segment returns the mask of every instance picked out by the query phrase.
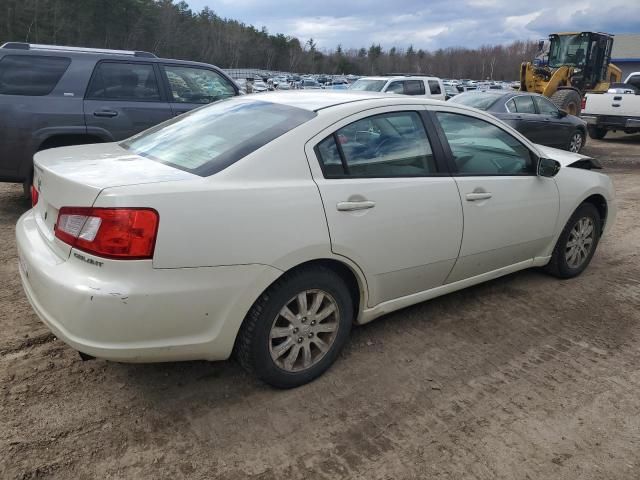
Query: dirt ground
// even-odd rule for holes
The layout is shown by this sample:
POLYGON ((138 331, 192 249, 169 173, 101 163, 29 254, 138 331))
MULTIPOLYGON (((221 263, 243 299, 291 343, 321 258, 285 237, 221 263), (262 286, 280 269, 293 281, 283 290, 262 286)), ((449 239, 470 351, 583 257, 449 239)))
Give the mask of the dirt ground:
POLYGON ((526 271, 394 313, 356 330, 341 358, 328 373, 310 385, 290 391, 273 390, 245 374, 234 361, 131 365, 100 361, 82 362, 76 352, 51 335, 32 312, 19 284, 13 224, 26 208, 20 198, 20 186, 0 184, 0 478, 123 479, 153 478, 226 479, 505 479, 639 479, 640 470, 640 135, 589 142, 585 152, 601 158, 616 185, 619 214, 614 230, 602 241, 590 267, 580 278, 561 282, 538 271, 526 271))

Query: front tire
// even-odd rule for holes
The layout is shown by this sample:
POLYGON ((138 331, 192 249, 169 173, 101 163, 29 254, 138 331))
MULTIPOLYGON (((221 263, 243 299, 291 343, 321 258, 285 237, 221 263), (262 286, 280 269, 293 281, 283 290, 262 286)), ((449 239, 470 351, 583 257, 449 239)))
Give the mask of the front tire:
POLYGON ((569 140, 569 144, 568 145, 567 150, 574 153, 579 153, 583 147, 585 143, 586 138, 585 133, 581 130, 575 130, 572 134, 569 140))
POLYGON ((235 353, 239 362, 243 367, 266 383, 278 388, 293 388, 312 381, 327 370, 337 357, 349 336, 354 316, 353 302, 347 285, 341 277, 326 267, 314 266, 287 274, 266 290, 255 303, 247 315, 236 340, 235 353))
POLYGON ((581 274, 589 264, 594 254, 601 235, 601 219, 598 209, 590 203, 583 203, 578 207, 565 226, 558 240, 549 263, 546 267, 547 272, 559 278, 571 278, 581 274))

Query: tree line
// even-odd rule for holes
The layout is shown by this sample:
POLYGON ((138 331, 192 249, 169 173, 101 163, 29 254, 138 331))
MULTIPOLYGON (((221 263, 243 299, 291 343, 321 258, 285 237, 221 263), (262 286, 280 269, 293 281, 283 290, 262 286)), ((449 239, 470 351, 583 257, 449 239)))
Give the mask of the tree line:
POLYGON ((238 68, 247 67, 290 72, 369 75, 396 72, 417 72, 452 78, 511 80, 518 78, 520 62, 534 58, 536 48, 535 41, 516 41, 509 45, 484 46, 474 49, 459 47, 431 51, 411 46, 405 49, 392 47, 385 51, 378 43, 365 48, 344 48, 340 45, 333 49, 320 49, 312 38, 302 43, 298 38, 268 32, 265 27, 257 28, 234 19, 223 18, 207 7, 196 13, 183 1, 176 3, 172 0, 25 0, 0 0, 0 42, 11 41, 130 50, 146 50, 163 57, 194 60, 214 64, 224 68, 238 68))

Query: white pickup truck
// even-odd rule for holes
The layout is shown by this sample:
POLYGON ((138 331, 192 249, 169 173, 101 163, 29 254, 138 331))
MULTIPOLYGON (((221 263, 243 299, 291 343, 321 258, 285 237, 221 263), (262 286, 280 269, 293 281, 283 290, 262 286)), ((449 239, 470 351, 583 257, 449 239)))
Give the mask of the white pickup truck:
POLYGON ((623 131, 630 134, 640 132, 640 72, 634 72, 629 75, 624 83, 612 84, 607 93, 587 93, 583 99, 581 118, 586 121, 589 137, 596 139, 602 139, 608 131, 623 131))

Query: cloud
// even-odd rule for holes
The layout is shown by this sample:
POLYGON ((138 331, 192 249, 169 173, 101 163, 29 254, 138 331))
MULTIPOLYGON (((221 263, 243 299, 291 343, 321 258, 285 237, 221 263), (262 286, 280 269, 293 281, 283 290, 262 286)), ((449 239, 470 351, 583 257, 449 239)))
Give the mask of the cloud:
POLYGON ((385 49, 394 46, 405 48, 412 44, 415 48, 434 49, 455 46, 477 47, 485 44, 507 43, 516 40, 539 39, 558 31, 605 31, 611 33, 640 32, 640 2, 636 0, 609 0, 604 4, 598 0, 536 0, 396 0, 384 2, 377 0, 324 0, 320 1, 288 0, 271 1, 263 0, 187 0, 193 10, 198 11, 207 6, 223 17, 233 18, 259 28, 265 26, 270 32, 296 36, 304 42, 312 37, 320 48, 331 49, 340 44, 345 48, 358 48, 380 43, 385 49))

